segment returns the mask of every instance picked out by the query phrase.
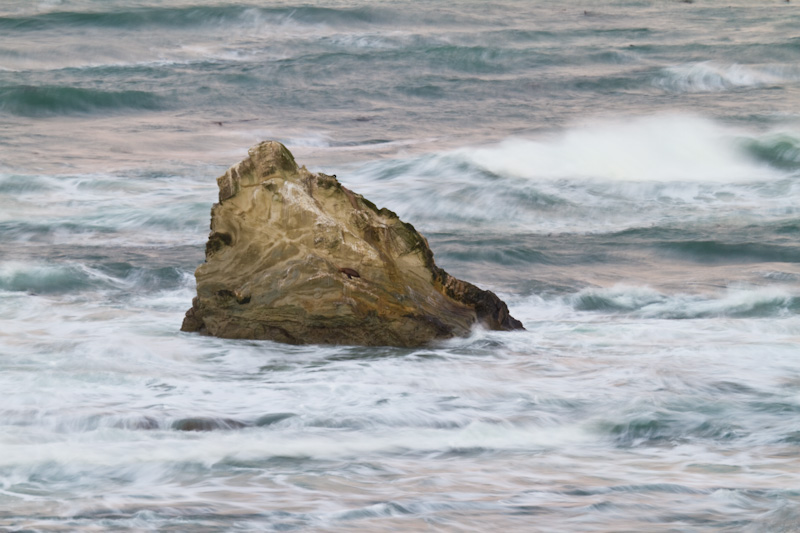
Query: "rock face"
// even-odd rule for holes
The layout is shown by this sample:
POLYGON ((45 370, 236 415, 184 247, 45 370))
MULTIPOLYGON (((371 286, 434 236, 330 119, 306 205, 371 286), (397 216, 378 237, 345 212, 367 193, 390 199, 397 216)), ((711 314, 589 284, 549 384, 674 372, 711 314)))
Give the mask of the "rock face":
POLYGON ((341 185, 335 177, 298 168, 291 153, 279 142, 264 142, 250 149, 249 156, 218 178, 219 200, 211 209, 211 231, 206 247, 206 261, 196 269, 197 293, 180 329, 226 338, 265 339, 294 344, 315 343, 361 345, 421 346, 433 340, 466 335, 477 322, 493 330, 522 329, 522 324, 510 316, 506 305, 493 293, 457 279, 435 265, 427 240, 390 210, 380 208, 341 185))

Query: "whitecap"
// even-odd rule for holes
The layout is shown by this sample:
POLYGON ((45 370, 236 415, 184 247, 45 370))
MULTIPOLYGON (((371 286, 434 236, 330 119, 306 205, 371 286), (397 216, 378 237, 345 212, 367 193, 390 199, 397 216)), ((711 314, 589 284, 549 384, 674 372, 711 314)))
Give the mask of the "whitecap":
POLYGON ((735 139, 747 134, 707 119, 690 115, 666 114, 657 116, 633 118, 623 121, 610 121, 575 127, 552 137, 539 139, 513 138, 494 146, 461 152, 463 156, 475 164, 497 174, 532 179, 592 179, 637 182, 657 181, 680 182, 735 182, 774 178, 776 174, 767 167, 752 160, 736 146, 735 139))
POLYGON ((800 67, 778 64, 756 65, 747 65, 736 63, 723 63, 715 61, 701 61, 666 67, 659 77, 654 80, 654 85, 670 92, 685 93, 710 92, 720 92, 740 88, 750 88, 783 85, 800 81, 800 67))

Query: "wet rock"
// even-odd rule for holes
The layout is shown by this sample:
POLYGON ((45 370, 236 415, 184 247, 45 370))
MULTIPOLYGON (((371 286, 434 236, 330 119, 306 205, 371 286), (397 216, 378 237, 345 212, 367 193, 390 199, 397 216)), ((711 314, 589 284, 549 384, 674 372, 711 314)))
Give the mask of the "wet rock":
POLYGON ((426 239, 389 209, 379 209, 366 199, 342 186, 334 176, 310 172, 304 167, 298 167, 291 153, 278 142, 264 142, 250 149, 248 158, 232 167, 218 179, 219 201, 211 209, 211 231, 206 248, 206 261, 196 270, 197 292, 181 329, 225 338, 264 339, 296 344, 312 343, 366 345, 419 346, 438 339, 467 335, 476 323, 493 330, 522 329, 522 324, 510 316, 506 305, 495 294, 455 278, 436 266, 426 239))
POLYGON ((261 416, 255 422, 255 426, 261 427, 268 426, 272 425, 289 418, 296 416, 294 413, 272 413, 261 416))
POLYGON ((190 432, 239 429, 246 427, 248 425, 237 420, 226 418, 192 417, 176 420, 172 425, 172 429, 180 431, 186 431, 190 432))

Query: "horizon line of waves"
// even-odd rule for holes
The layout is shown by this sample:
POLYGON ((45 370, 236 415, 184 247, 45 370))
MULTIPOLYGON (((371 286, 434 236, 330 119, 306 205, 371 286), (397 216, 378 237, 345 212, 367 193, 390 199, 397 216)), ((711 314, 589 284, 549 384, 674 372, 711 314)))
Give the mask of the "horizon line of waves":
POLYGON ((769 87, 776 87, 800 82, 800 66, 789 64, 750 64, 728 63, 710 61, 693 62, 663 68, 658 76, 651 81, 653 85, 668 92, 677 93, 689 93, 720 92, 738 89, 769 87))
POLYGON ((566 297, 566 302, 577 311, 602 313, 625 314, 640 318, 657 319, 756 318, 790 317, 800 314, 800 296, 795 289, 778 287, 730 288, 718 295, 674 294, 666 294, 646 286, 617 285, 609 288, 587 288, 566 297))
POLYGON ((32 118, 54 116, 75 115, 99 113, 122 113, 140 111, 160 111, 170 108, 173 104, 168 97, 151 92, 135 90, 108 91, 67 86, 50 85, 48 86, 16 85, 12 86, 0 87, 0 113, 32 118))
POLYGON ((65 28, 88 27, 123 29, 136 29, 144 27, 164 27, 176 29, 233 26, 240 30, 249 24, 258 25, 271 24, 278 25, 295 24, 315 26, 363 26, 375 24, 394 23, 404 16, 399 11, 376 6, 335 8, 331 7, 300 6, 274 7, 249 5, 219 5, 213 6, 157 7, 144 7, 125 10, 97 11, 52 11, 36 14, 0 17, 0 31, 54 31, 65 28))
POLYGON ((141 267, 126 262, 110 261, 90 265, 76 261, 65 263, 53 263, 12 261, 0 263, 0 291, 21 292, 37 295, 54 295, 76 293, 84 293, 88 291, 121 291, 125 294, 131 291, 142 292, 169 290, 181 287, 194 281, 192 275, 178 267, 171 266, 153 267, 141 267))

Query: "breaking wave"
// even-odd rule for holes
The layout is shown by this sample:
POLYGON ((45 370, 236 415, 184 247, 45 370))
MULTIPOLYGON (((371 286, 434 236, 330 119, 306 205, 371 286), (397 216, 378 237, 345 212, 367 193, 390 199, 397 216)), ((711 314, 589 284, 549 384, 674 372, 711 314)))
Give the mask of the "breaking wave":
POLYGON ((495 230, 485 224, 502 224, 504 229, 534 229, 538 231, 615 231, 652 226, 669 227, 683 220, 736 218, 738 224, 794 215, 800 194, 800 184, 794 177, 800 163, 800 136, 791 130, 755 133, 686 114, 635 118, 626 123, 610 122, 572 128, 561 133, 528 138, 512 138, 495 145, 468 148, 391 160, 382 160, 340 172, 344 183, 372 200, 397 212, 404 218, 417 221, 424 230, 443 231, 466 222, 479 223, 490 232, 495 230))

